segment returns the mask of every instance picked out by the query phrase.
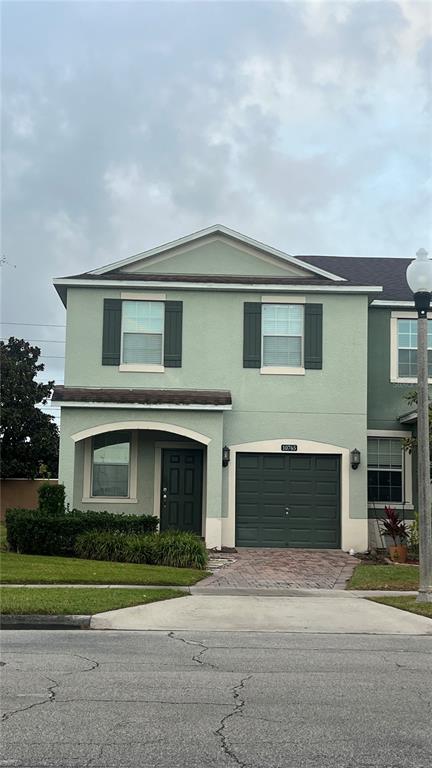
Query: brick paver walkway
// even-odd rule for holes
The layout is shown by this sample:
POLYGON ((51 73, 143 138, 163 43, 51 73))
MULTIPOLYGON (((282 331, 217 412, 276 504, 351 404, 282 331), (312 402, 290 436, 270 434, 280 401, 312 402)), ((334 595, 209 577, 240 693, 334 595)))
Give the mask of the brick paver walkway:
POLYGON ((355 566, 359 563, 355 558, 339 550, 315 550, 271 548, 267 549, 240 548, 237 553, 232 555, 235 561, 221 568, 199 584, 199 588, 224 589, 317 589, 344 589, 346 580, 350 577, 355 566))

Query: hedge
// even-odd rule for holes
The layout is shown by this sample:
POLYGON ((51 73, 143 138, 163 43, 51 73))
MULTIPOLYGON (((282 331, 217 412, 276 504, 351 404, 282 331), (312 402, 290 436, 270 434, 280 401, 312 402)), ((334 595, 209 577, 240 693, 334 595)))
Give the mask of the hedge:
POLYGON ((39 511, 48 515, 61 515, 65 513, 66 504, 65 497, 65 488, 63 484, 54 485, 45 483, 40 486, 38 493, 38 505, 39 511))
POLYGON ((197 535, 187 532, 169 531, 158 534, 152 534, 142 535, 103 531, 90 531, 79 536, 76 541, 75 554, 82 558, 98 560, 149 564, 204 569, 207 563, 208 558, 204 543, 197 535))
POLYGON ((158 525, 158 518, 147 515, 125 515, 92 511, 85 512, 76 510, 59 515, 47 514, 39 510, 7 509, 6 514, 7 542, 9 549, 25 554, 56 555, 73 555, 75 551, 75 540, 82 533, 93 530, 112 531, 141 534, 155 532, 158 525))

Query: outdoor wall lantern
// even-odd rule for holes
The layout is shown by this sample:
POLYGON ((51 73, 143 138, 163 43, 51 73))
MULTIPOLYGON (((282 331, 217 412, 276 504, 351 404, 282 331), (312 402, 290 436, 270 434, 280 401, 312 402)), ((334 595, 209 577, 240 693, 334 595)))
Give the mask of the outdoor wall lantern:
POLYGON ((359 466, 361 462, 361 455, 359 450, 355 448, 351 452, 351 463, 352 469, 356 470, 359 466))
POLYGON ((222 463, 223 467, 227 467, 229 463, 230 459, 230 451, 229 447, 225 445, 223 448, 222 457, 222 463))

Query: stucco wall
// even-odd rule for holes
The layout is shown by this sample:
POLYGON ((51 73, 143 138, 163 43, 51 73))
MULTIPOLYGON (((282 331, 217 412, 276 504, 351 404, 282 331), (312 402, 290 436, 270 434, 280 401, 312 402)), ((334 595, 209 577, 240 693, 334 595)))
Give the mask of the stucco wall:
POLYGON ((390 379, 390 354, 391 346, 390 331, 391 309, 387 308, 371 307, 369 311, 368 350, 368 428, 373 429, 398 430, 405 429, 398 420, 400 416, 409 411, 410 407, 404 396, 415 389, 415 384, 392 383, 390 379))
POLYGON ((243 368, 243 306, 245 301, 260 301, 263 294, 213 291, 166 291, 168 299, 183 300, 183 356, 181 368, 168 368, 162 373, 120 372, 117 366, 101 366, 103 303, 105 297, 120 297, 120 290, 78 289, 68 290, 65 386, 231 389, 233 397, 233 408, 237 411, 262 411, 333 414, 366 414, 367 336, 367 296, 308 295, 306 301, 323 303, 323 370, 307 370, 304 376, 264 375, 257 369, 243 368))
MULTIPOLYGON (((245 301, 261 301, 262 292, 228 291, 166 291, 167 299, 183 300, 183 356, 181 368, 167 368, 164 373, 119 372, 118 367, 101 365, 103 299, 120 297, 120 289, 77 289, 68 291, 68 309, 65 386, 230 389, 233 400, 232 411, 219 412, 88 409, 62 409, 62 424, 60 474, 76 504, 81 507, 82 481, 79 468, 81 447, 70 438, 73 434, 89 427, 121 421, 132 424, 137 420, 157 421, 177 424, 205 434, 210 440, 207 450, 208 462, 207 517, 215 520, 228 516, 228 472, 221 467, 222 446, 267 440, 289 441, 306 440, 336 445, 348 450, 359 448, 362 454, 362 466, 349 476, 349 518, 367 523, 366 440, 367 414, 367 353, 368 301, 365 295, 306 294, 306 302, 323 303, 323 370, 307 370, 304 375, 262 375, 258 369, 243 369, 243 306, 245 301), (77 469, 73 491, 73 468, 76 461, 77 469)), ((138 467, 143 476, 150 472, 151 478, 139 490, 141 502, 146 506, 153 476, 151 451, 146 454, 142 438, 140 445, 142 460, 138 467)), ((133 512, 131 503, 126 511, 133 512)))

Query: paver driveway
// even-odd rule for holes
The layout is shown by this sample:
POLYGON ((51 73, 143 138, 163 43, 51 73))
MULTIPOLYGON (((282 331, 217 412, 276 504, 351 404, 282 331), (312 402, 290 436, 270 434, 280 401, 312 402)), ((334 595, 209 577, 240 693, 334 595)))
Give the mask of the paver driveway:
POLYGON ((232 555, 233 562, 215 571, 213 575, 201 582, 197 591, 211 590, 272 589, 344 589, 346 580, 351 576, 354 567, 358 564, 358 560, 340 550, 314 550, 275 548, 268 549, 240 548, 237 553, 232 555))

